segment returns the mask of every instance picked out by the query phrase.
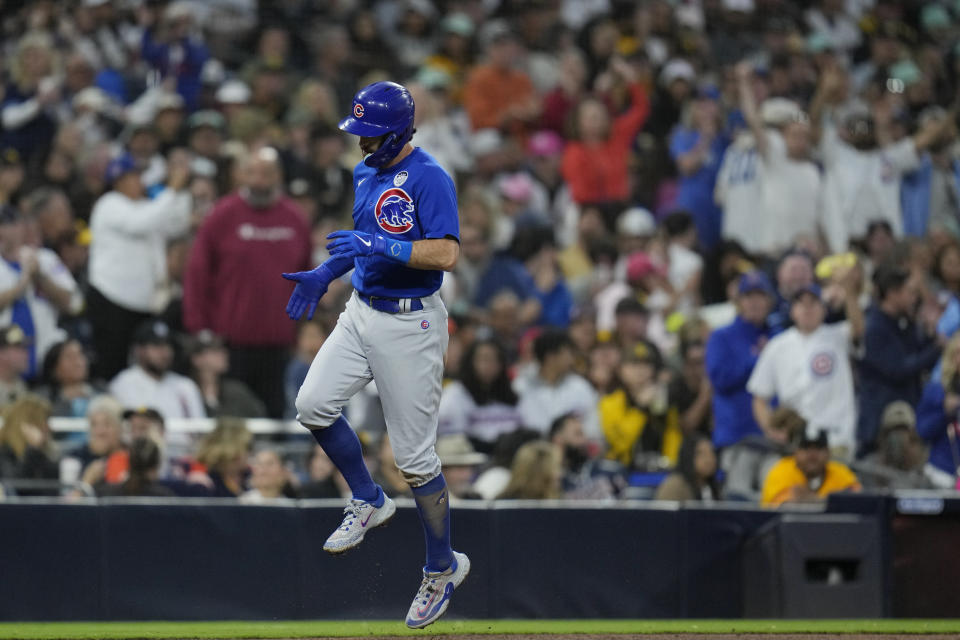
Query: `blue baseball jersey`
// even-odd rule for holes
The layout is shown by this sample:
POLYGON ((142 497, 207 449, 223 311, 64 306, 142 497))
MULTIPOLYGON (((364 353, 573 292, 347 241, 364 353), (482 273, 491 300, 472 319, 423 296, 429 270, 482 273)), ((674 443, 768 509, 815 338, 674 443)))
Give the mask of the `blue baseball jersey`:
MULTIPOLYGON (((386 236, 388 242, 392 239, 411 241, 451 237, 459 241, 458 211, 455 187, 452 179, 433 157, 418 147, 398 164, 385 169, 378 169, 359 163, 354 170, 355 200, 353 210, 355 230, 386 236)), ((438 290, 443 278, 443 271, 414 269, 380 255, 355 258, 352 282, 355 289, 366 295, 395 298, 424 297, 438 290)))

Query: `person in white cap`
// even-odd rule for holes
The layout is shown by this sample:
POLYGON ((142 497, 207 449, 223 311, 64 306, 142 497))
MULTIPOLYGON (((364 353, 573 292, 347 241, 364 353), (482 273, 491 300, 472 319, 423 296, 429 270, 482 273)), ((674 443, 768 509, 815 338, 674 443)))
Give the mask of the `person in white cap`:
POLYGON ((435 448, 440 460, 447 483, 450 501, 453 506, 465 499, 479 499, 479 494, 471 488, 480 466, 486 463, 488 458, 486 454, 475 451, 467 437, 461 433, 438 437, 435 448))
POLYGON ((753 85, 754 71, 752 63, 742 61, 736 68, 740 105, 752 136, 756 155, 751 164, 726 176, 733 189, 738 179, 746 183, 754 183, 759 189, 759 209, 756 201, 737 203, 735 207, 724 207, 724 227, 729 236, 741 240, 754 251, 773 257, 792 247, 799 238, 816 238, 819 230, 821 206, 821 180, 819 171, 810 159, 811 135, 809 119, 796 103, 782 99, 767 99, 759 109, 753 85), (728 214, 736 220, 726 220, 728 214))

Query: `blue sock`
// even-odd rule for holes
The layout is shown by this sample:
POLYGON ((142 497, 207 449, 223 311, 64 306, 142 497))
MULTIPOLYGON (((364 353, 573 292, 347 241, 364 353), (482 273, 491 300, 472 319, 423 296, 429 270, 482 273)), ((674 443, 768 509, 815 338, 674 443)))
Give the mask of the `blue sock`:
POLYGON ((444 477, 442 473, 424 485, 412 489, 424 532, 426 545, 426 571, 431 572, 441 572, 450 567, 454 559, 450 541, 450 520, 449 497, 444 477))
POLYGON ((310 429, 313 436, 346 480, 353 494, 353 498, 372 503, 377 507, 383 506, 384 498, 382 490, 373 480, 365 464, 359 439, 343 415, 342 415, 328 427, 320 429, 310 429))

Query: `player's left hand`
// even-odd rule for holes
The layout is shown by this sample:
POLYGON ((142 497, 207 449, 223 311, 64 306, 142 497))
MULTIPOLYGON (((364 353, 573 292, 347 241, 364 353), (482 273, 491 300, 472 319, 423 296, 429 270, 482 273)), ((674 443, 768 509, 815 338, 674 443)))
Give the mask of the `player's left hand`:
POLYGON ((291 319, 298 320, 306 311, 308 319, 312 319, 319 300, 326 292, 334 277, 329 268, 322 264, 315 269, 310 271, 281 274, 283 278, 297 283, 286 307, 286 312, 291 319))
POLYGON ((339 230, 331 233, 326 237, 332 241, 326 247, 332 256, 340 258, 351 258, 361 256, 369 256, 375 254, 385 254, 386 248, 386 238, 379 234, 372 234, 360 231, 339 230))

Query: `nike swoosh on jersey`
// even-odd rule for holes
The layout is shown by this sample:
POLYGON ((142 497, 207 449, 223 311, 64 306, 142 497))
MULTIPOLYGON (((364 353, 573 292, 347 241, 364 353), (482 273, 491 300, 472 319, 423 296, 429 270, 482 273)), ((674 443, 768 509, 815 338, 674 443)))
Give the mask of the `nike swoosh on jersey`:
POLYGON ((357 186, 358 187, 368 178, 364 177, 358 181, 357 186))
POLYGON ((357 234, 354 234, 360 241, 362 243, 366 246, 370 247, 371 245, 371 241, 363 239, 362 237, 357 234))

